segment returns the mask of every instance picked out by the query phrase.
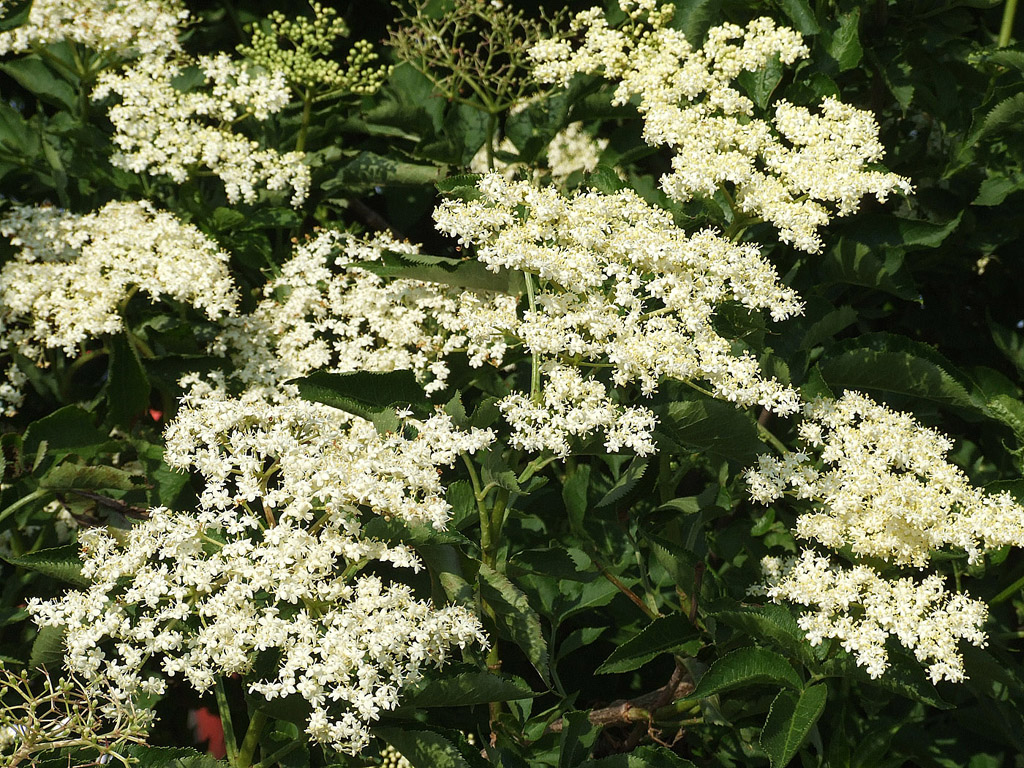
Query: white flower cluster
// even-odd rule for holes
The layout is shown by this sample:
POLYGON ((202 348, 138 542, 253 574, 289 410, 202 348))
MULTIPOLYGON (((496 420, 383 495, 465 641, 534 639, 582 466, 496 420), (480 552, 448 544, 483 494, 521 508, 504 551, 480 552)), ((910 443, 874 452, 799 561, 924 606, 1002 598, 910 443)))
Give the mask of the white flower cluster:
POLYGON ((88 588, 47 602, 32 600, 30 610, 39 624, 66 627, 66 664, 83 677, 109 679, 125 691, 163 691, 164 679, 146 664, 152 657, 164 675, 182 676, 199 691, 207 690, 219 676, 250 674, 249 689, 269 699, 298 694, 310 704, 309 735, 338 749, 356 753, 369 741, 368 724, 398 704, 400 688, 418 679, 426 665, 443 663, 452 647, 485 642, 478 620, 464 607, 440 607, 416 598, 409 586, 389 583, 380 575, 389 567, 420 568, 416 555, 405 545, 391 545, 364 535, 361 520, 369 514, 443 528, 450 512, 438 476, 438 466, 452 463, 460 453, 484 449, 494 438, 489 431, 458 432, 445 415, 404 422, 403 434, 380 435, 371 424, 328 407, 295 399, 273 404, 255 395, 236 400, 199 386, 168 429, 166 459, 172 467, 197 469, 207 483, 195 512, 153 509, 149 519, 120 535, 96 528, 81 535, 88 588), (269 653, 277 660, 273 671, 261 676, 252 672, 258 656, 269 653), (356 575, 371 561, 376 575, 356 575))
POLYGON ((751 21, 745 29, 729 23, 710 30, 705 45, 696 49, 681 32, 668 26, 675 6, 656 7, 656 0, 619 0, 629 19, 619 30, 611 27, 598 7, 576 15, 567 38, 546 39, 531 49, 537 79, 565 84, 577 73, 597 74, 619 82, 613 102, 621 105, 638 96, 645 141, 652 146, 665 145, 673 148, 672 172, 662 177, 662 188, 673 198, 684 202, 695 194, 712 195, 725 183, 732 184, 738 213, 768 221, 778 227, 781 240, 811 253, 822 248, 817 231, 833 215, 844 216, 856 210, 862 197, 871 193, 883 202, 894 189, 908 194, 912 189, 906 178, 865 168, 883 156, 873 115, 826 97, 818 114, 779 100, 772 122, 753 117, 755 104, 732 84, 741 73, 763 70, 775 56, 785 65, 808 55, 799 34, 764 17, 751 21), (583 39, 575 48, 571 39, 580 34, 583 39))
MULTIPOLYGON (((239 295, 226 265, 230 257, 192 225, 184 224, 168 212, 159 211, 146 201, 121 203, 115 201, 92 213, 81 216, 49 207, 14 206, 0 222, 0 232, 21 250, 0 271, 0 353, 16 352, 29 360, 40 361, 45 349, 59 348, 71 356, 85 340, 121 331, 123 304, 138 290, 155 301, 165 297, 199 308, 211 320, 234 313, 239 295)), ((0 404, 9 416, 19 406, 24 375, 14 368, 0 392, 0 404)))
POLYGON ((109 116, 116 130, 113 140, 119 149, 112 157, 112 164, 133 172, 167 176, 182 184, 196 167, 205 167, 224 182, 228 202, 255 202, 259 185, 271 190, 292 189, 291 205, 300 205, 308 195, 311 177, 302 152, 279 153, 233 130, 234 124, 248 116, 260 122, 284 108, 292 97, 282 72, 252 74, 245 64, 221 54, 213 57, 203 56, 194 61, 163 56, 148 56, 120 72, 102 73, 92 97, 98 101, 116 93, 121 102, 110 107, 109 116), (172 83, 192 63, 204 73, 205 85, 201 90, 181 91, 172 83))
MULTIPOLYGON (((0 55, 24 52, 32 48, 67 41, 84 45, 97 51, 125 56, 135 53, 146 55, 171 53, 180 49, 177 38, 180 26, 190 17, 181 0, 33 0, 26 24, 0 33, 0 55)), ((0 16, 5 10, 0 5, 0 16)))
POLYGON ((914 653, 917 660, 928 665, 928 673, 934 683, 943 680, 959 682, 966 678, 958 642, 964 640, 983 648, 987 637, 981 628, 987 617, 987 605, 960 593, 947 593, 941 576, 932 574, 920 581, 908 577, 891 579, 864 565, 848 568, 835 565, 826 557, 805 549, 799 556, 785 559, 765 558, 762 565, 768 584, 766 593, 774 601, 788 601, 813 609, 799 617, 798 623, 813 646, 828 638, 835 638, 873 678, 881 677, 889 666, 886 639, 893 637, 914 653))
MULTIPOLYGON (((787 493, 815 502, 813 509, 798 516, 794 533, 836 551, 847 550, 857 557, 878 559, 900 567, 926 568, 934 553, 947 547, 966 553, 970 562, 977 562, 984 552, 1007 545, 1024 546, 1024 509, 1006 493, 990 495, 971 485, 962 471, 944 459, 952 445, 946 437, 917 423, 909 414, 895 412, 858 393, 850 391, 837 400, 822 398, 806 405, 799 433, 806 447, 778 458, 761 456, 758 467, 746 473, 752 497, 767 504, 787 493)), ((814 645, 826 637, 838 637, 875 678, 888 666, 884 643, 890 634, 915 653, 920 661, 929 661, 932 679, 963 680, 962 658, 956 648, 959 638, 983 646, 986 605, 961 594, 946 594, 941 576, 932 573, 919 583, 912 578, 888 579, 864 564, 851 568, 830 563, 828 558, 807 550, 786 562, 767 557, 763 563, 769 597, 817 608, 799 620, 814 645)))
MULTIPOLYGON (((259 386, 269 393, 289 391, 281 383, 319 369, 332 372, 413 370, 429 393, 444 388, 448 371, 442 356, 466 343, 465 337, 451 332, 459 326, 459 289, 408 279, 381 277, 361 266, 380 262, 386 252, 415 255, 419 248, 381 233, 368 240, 338 231, 323 231, 298 247, 277 278, 266 283, 264 297, 251 314, 225 320, 212 352, 232 357, 230 378, 250 388, 259 386)), ((481 293, 477 301, 487 303, 494 297, 481 293)))
POLYGON ((944 459, 953 444, 944 436, 919 424, 909 414, 892 411, 857 392, 848 392, 837 400, 822 398, 806 405, 799 433, 807 448, 778 458, 762 455, 757 468, 749 471, 747 477, 753 498, 767 504, 791 488, 796 497, 816 501, 815 509, 798 517, 795 534, 835 550, 848 546, 856 556, 879 558, 900 566, 926 567, 933 552, 950 547, 967 553, 970 562, 977 562, 984 552, 1007 545, 1024 546, 1024 510, 1007 492, 991 495, 971 485, 964 472, 944 459))
MULTIPOLYGON (((436 228, 476 248, 477 258, 491 269, 521 270, 540 283, 533 305, 513 320, 502 314, 489 332, 495 340, 510 334, 542 360, 552 392, 541 397, 558 411, 592 410, 601 399, 603 415, 592 414, 589 428, 610 423, 611 408, 618 416, 608 438, 616 444, 648 445, 653 414, 623 410, 604 395, 605 387, 566 378, 561 365, 608 370, 612 386, 636 383, 644 394, 654 393, 662 377, 709 383, 716 395, 744 406, 758 404, 782 414, 794 413, 800 403, 796 391, 762 375, 757 361, 750 354, 734 352, 731 342, 719 334, 712 323, 717 309, 725 302, 737 302, 751 311, 766 309, 778 321, 802 310, 794 292, 780 284, 774 270, 754 246, 734 244, 708 229, 687 237, 667 212, 651 207, 629 189, 611 195, 589 192, 566 197, 553 188, 538 189, 528 182, 514 182, 492 173, 478 182, 481 198, 472 201, 448 200, 435 211, 436 228), (560 383, 556 386, 551 375, 557 371, 560 383)), ((516 427, 524 440, 535 441, 540 426, 538 409, 525 409, 517 394, 508 400, 507 415, 522 414, 524 421, 516 427)), ((564 426, 542 441, 553 450, 565 436, 577 429, 564 426)), ((485 318, 465 324, 480 338, 488 332, 485 318)))

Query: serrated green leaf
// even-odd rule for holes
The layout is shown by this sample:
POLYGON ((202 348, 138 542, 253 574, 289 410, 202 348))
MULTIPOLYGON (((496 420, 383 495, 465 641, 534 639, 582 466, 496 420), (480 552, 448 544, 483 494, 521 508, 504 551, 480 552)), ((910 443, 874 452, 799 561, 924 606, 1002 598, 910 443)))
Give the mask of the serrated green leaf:
POLYGON ((922 398, 945 405, 973 409, 975 404, 965 386, 954 372, 955 368, 932 348, 918 342, 890 334, 869 334, 850 341, 846 350, 819 362, 818 369, 829 386, 835 389, 846 389, 906 395, 922 398))
POLYGON ((765 66, 754 72, 743 70, 737 80, 751 100, 762 110, 768 107, 773 93, 781 81, 784 70, 778 55, 774 55, 766 62, 765 66))
POLYGON ((627 185, 619 177, 614 168, 603 164, 599 164, 594 171, 587 175, 585 183, 588 187, 608 195, 612 195, 623 189, 627 185))
POLYGON ((42 100, 73 112, 77 103, 77 95, 74 87, 65 80, 59 77, 37 55, 29 55, 1 64, 0 69, 9 75, 23 87, 42 100))
POLYGON ((727 403, 709 399, 672 402, 655 409, 659 417, 657 434, 682 450, 691 451, 744 465, 752 463, 758 455, 766 450, 758 435, 756 424, 750 416, 727 403))
POLYGON ((820 319, 812 324, 804 334, 799 346, 800 350, 807 351, 832 338, 837 334, 857 321, 858 313, 847 304, 827 313, 820 319))
POLYGON ((323 183, 320 190, 327 195, 354 189, 365 189, 379 186, 432 185, 445 177, 446 166, 420 164, 398 160, 370 151, 359 152, 351 161, 340 166, 334 178, 323 183))
POLYGON ((854 68, 859 64, 863 54, 863 49, 860 43, 859 38, 860 8, 854 7, 851 12, 841 15, 839 28, 833 33, 828 48, 829 55, 837 61, 840 72, 854 68))
POLYGON ((89 582, 81 575, 82 565, 77 544, 69 544, 22 555, 4 554, 0 553, 0 558, 13 565, 24 568, 73 585, 79 587, 86 587, 89 582))
POLYGON ((29 668, 36 669, 41 667, 54 668, 63 663, 65 627, 41 626, 33 642, 28 664, 29 668))
POLYGON ((644 475, 649 464, 649 460, 645 457, 635 456, 628 466, 612 487, 596 504, 594 508, 602 508, 612 506, 628 496, 633 491, 644 475))
POLYGON ((382 373, 363 371, 341 374, 319 371, 302 378, 292 380, 304 399, 322 403, 373 421, 379 430, 394 431, 401 426, 394 410, 399 407, 416 406, 425 407, 427 402, 426 395, 411 371, 404 370, 382 373))
POLYGON ((844 283, 884 291, 907 300, 913 300, 918 293, 903 269, 902 251, 891 249, 884 260, 879 258, 871 246, 856 241, 851 237, 843 237, 833 246, 828 249, 821 264, 822 277, 825 282, 844 283))
POLYGON ((589 464, 579 464, 563 483, 562 492, 562 499, 571 524, 575 530, 582 530, 585 514, 588 508, 588 494, 590 482, 591 468, 589 464))
POLYGON ((436 679, 426 681, 406 691, 402 699, 403 706, 428 708, 435 707, 467 706, 492 702, 506 701, 536 697, 541 694, 533 691, 521 678, 479 670, 457 672, 447 669, 436 679))
POLYGON ((371 518, 363 527, 362 534, 367 538, 376 539, 390 543, 403 543, 413 545, 457 544, 469 544, 470 540, 456 530, 439 530, 425 523, 406 522, 395 518, 387 520, 380 516, 371 518))
POLYGON ((503 269, 494 272, 475 259, 452 259, 422 254, 415 255, 386 252, 379 262, 359 262, 351 265, 383 277, 431 282, 479 291, 487 291, 517 295, 526 291, 522 273, 503 269))
POLYGON ((413 728, 379 727, 372 730, 374 734, 396 749, 414 768, 472 768, 453 741, 441 734, 430 730, 413 728))
POLYGON ((107 466, 90 466, 64 462, 49 470, 39 481, 39 487, 55 491, 86 490, 131 490, 140 486, 140 482, 129 473, 123 470, 107 466))
POLYGON ((664 747, 656 747, 642 746, 627 754, 620 754, 583 762, 579 768, 698 768, 695 764, 689 760, 680 757, 664 747))
POLYGON ((79 406, 68 405, 32 423, 26 431, 23 446, 25 455, 34 456, 41 443, 45 441, 49 452, 56 455, 70 453, 76 453, 84 457, 94 456, 106 441, 106 436, 93 426, 93 417, 79 406))
POLYGON ((209 754, 203 754, 189 747, 165 747, 142 745, 131 745, 125 749, 126 755, 138 760, 139 768, 228 768, 228 762, 218 760, 209 754))
POLYGON ((734 609, 715 611, 710 615, 718 621, 733 627, 762 642, 768 642, 805 665, 814 664, 814 658, 804 632, 799 627, 790 610, 782 605, 767 604, 763 606, 751 607, 738 607, 734 609))
POLYGON ((692 699, 705 698, 714 694, 757 684, 777 684, 798 690, 804 688, 800 676, 783 656, 774 651, 757 647, 747 647, 730 652, 716 661, 703 675, 695 688, 687 697, 692 699))
POLYGON ((443 195, 462 188, 476 188, 477 184, 482 177, 481 174, 470 173, 466 174, 458 174, 441 179, 435 183, 436 189, 443 195))
POLYGON ((788 17, 792 20, 797 31, 804 35, 813 35, 819 33, 820 29, 815 18, 814 13, 807 0, 778 0, 779 5, 788 17))
POLYGON ((545 682, 549 682, 548 665, 548 651, 544 633, 539 617, 530 605, 526 595, 507 578, 486 564, 482 564, 479 571, 479 587, 483 599, 495 612, 497 625, 520 647, 545 682))
POLYGON ((1003 133, 1009 130, 1019 130, 1024 123, 1024 93, 1017 93, 1003 100, 989 111, 983 120, 977 135, 976 140, 1003 133))
POLYGON ((656 618, 633 637, 615 649, 596 671, 596 674, 614 674, 632 671, 641 667, 659 656, 673 651, 699 635, 698 631, 684 614, 674 613, 656 618))
POLYGON ((784 768, 796 754, 824 709, 827 698, 827 686, 818 684, 798 692, 782 690, 776 697, 771 706, 768 717, 760 736, 760 743, 769 757, 772 768, 784 768))

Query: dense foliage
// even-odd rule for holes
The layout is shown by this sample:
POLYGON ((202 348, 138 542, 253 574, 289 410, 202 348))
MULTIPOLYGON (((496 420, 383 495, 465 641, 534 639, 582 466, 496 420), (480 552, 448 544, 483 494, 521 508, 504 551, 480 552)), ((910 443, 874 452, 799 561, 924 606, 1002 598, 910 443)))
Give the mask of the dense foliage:
POLYGON ((0 755, 12 766, 118 765, 247 768, 618 766, 1021 766, 1024 759, 1024 387, 1024 293, 1014 276, 1024 249, 1024 58, 1014 0, 676 0, 612 0, 597 8, 492 0, 367 1, 353 4, 155 0, 0 0, 0 702, 0 755), (224 724, 224 757, 196 752, 194 719, 209 710, 224 724))

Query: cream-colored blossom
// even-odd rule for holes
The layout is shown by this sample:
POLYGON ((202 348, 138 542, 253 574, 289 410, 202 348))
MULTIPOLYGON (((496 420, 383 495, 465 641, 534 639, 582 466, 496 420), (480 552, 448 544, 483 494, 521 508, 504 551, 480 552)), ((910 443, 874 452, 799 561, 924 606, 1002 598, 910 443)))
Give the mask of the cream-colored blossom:
POLYGON ((270 190, 292 189, 291 203, 297 207, 309 193, 310 173, 301 151, 282 152, 263 146, 234 129, 234 124, 248 117, 260 122, 281 111, 292 98, 283 73, 252 73, 243 62, 233 61, 226 54, 199 57, 195 62, 180 57, 148 56, 122 71, 101 74, 92 98, 99 100, 116 93, 120 101, 109 108, 109 117, 115 128, 113 140, 118 149, 111 158, 114 165, 133 172, 166 175, 180 185, 198 168, 207 168, 224 182, 228 202, 255 202, 260 185, 270 190), (192 62, 204 73, 204 87, 189 91, 179 90, 173 83, 192 62))
POLYGON ((417 255, 418 247, 383 234, 364 240, 339 231, 324 231, 297 247, 279 275, 264 286, 264 297, 251 314, 225 320, 212 351, 231 357, 230 379, 248 388, 260 387, 269 392, 287 392, 282 383, 319 369, 332 372, 412 370, 424 383, 428 393, 445 388, 447 371, 442 359, 454 350, 467 351, 477 366, 493 356, 486 349, 477 347, 463 330, 466 306, 486 305, 493 307, 498 298, 487 293, 461 295, 464 291, 437 283, 380 276, 371 271, 389 253, 417 255))
POLYGON ((660 180, 667 195, 684 202, 696 194, 711 196, 720 188, 732 189, 737 214, 766 220, 778 227, 780 239, 810 253, 821 249, 819 230, 833 215, 844 216, 856 210, 862 197, 870 193, 883 202, 892 191, 910 193, 910 183, 902 177, 868 168, 883 155, 873 115, 826 97, 816 113, 781 100, 776 104, 774 120, 755 118, 754 103, 734 85, 739 74, 763 70, 775 56, 786 66, 809 54, 799 34, 762 16, 743 28, 730 23, 710 29, 704 46, 697 48, 680 32, 668 25, 675 9, 669 4, 656 9, 652 3, 620 2, 630 18, 619 28, 612 28, 597 7, 577 15, 567 36, 540 42, 531 51, 538 79, 565 84, 577 73, 596 74, 618 83, 613 103, 625 104, 635 97, 644 122, 644 140, 652 146, 668 146, 673 150, 672 171, 660 180))
POLYGON ((190 15, 180 0, 32 0, 27 22, 11 30, 0 32, 0 55, 24 52, 32 48, 67 41, 84 45, 97 51, 124 56, 135 54, 166 54, 179 51, 178 32, 190 15))
MULTIPOLYGON (((229 256, 198 230, 145 201, 124 203, 112 202, 92 214, 77 215, 49 207, 15 206, 0 222, 0 231, 19 250, 0 272, 0 354, 15 352, 30 360, 41 362, 45 349, 60 349, 72 357, 84 341, 121 331, 123 305, 135 291, 142 291, 155 301, 167 298, 200 309, 212 321, 234 312, 239 297, 228 269, 229 256)), ((9 415, 18 407, 25 375, 10 367, 7 382, 0 390, 0 403, 9 415)))
POLYGON ((33 600, 29 608, 41 626, 65 626, 66 665, 87 679, 104 678, 125 691, 162 692, 166 685, 146 664, 151 660, 165 675, 182 677, 198 691, 208 690, 219 676, 251 673, 258 654, 274 650, 274 664, 249 686, 268 700, 298 694, 311 705, 307 732, 318 741, 351 753, 368 743, 370 724, 398 704, 401 687, 419 679, 425 666, 441 664, 456 646, 485 642, 477 619, 463 607, 440 607, 417 597, 409 587, 386 580, 391 568, 420 568, 416 554, 404 544, 392 545, 364 534, 363 522, 376 516, 443 528, 450 514, 437 468, 454 462, 459 453, 483 449, 494 439, 490 431, 458 431, 444 414, 420 421, 406 418, 401 434, 380 435, 371 424, 328 407, 295 399, 272 403, 254 394, 234 400, 215 390, 199 387, 193 391, 167 432, 166 460, 172 467, 196 469, 205 482, 196 511, 153 510, 147 520, 116 536, 101 528, 82 533, 83 577, 92 585, 50 601, 33 600), (356 575, 365 564, 374 563, 374 575, 356 575))
MULTIPOLYGON (((609 196, 592 191, 567 197, 552 188, 538 188, 527 182, 513 182, 491 173, 477 183, 482 197, 473 201, 447 200, 435 212, 436 228, 475 248, 478 260, 495 271, 501 268, 526 272, 538 283, 534 303, 512 318, 505 315, 489 330, 494 341, 513 338, 541 362, 544 380, 530 404, 514 394, 503 406, 522 444, 543 446, 564 454, 568 434, 585 434, 603 424, 611 442, 648 450, 652 415, 629 419, 635 430, 626 442, 614 437, 611 424, 624 415, 597 376, 604 370, 613 387, 636 383, 644 394, 654 393, 663 377, 707 383, 718 396, 744 406, 758 404, 783 414, 796 411, 800 399, 795 391, 762 374, 752 355, 735 352, 730 341, 719 334, 712 321, 721 304, 734 301, 752 311, 768 310, 777 321, 801 311, 795 292, 781 285, 773 268, 752 245, 736 245, 708 229, 687 237, 667 212, 652 207, 628 189, 609 196), (577 427, 546 432, 583 406, 594 412, 577 427), (589 371, 584 378, 552 382, 552 373, 565 374, 566 365, 589 371), (548 403, 548 425, 541 424, 542 404, 548 403)), ((474 322, 469 317, 462 321, 482 339, 492 317, 474 322)))
POLYGON ((794 533, 835 550, 848 547, 859 556, 880 558, 898 565, 924 568, 934 552, 948 548, 965 552, 973 563, 985 552, 1005 545, 1024 546, 1024 509, 1006 493, 989 494, 971 484, 964 472, 944 459, 952 446, 948 438, 919 424, 911 415, 893 411, 856 392, 848 392, 837 400, 819 399, 806 405, 799 432, 805 447, 778 458, 762 455, 757 468, 748 471, 747 478, 753 498, 767 504, 790 489, 797 497, 812 500, 815 508, 798 516, 794 533))
POLYGON ((849 567, 838 565, 820 555, 806 549, 797 556, 786 559, 765 558, 762 565, 766 581, 765 592, 773 601, 794 603, 810 608, 797 620, 812 646, 834 637, 874 679, 884 675, 889 664, 885 642, 891 636, 914 654, 927 668, 933 682, 944 680, 959 682, 966 678, 959 644, 962 639, 978 647, 986 646, 986 636, 982 629, 988 610, 985 604, 964 594, 947 592, 941 576, 932 574, 919 581, 912 578, 888 578, 864 565, 849 567))

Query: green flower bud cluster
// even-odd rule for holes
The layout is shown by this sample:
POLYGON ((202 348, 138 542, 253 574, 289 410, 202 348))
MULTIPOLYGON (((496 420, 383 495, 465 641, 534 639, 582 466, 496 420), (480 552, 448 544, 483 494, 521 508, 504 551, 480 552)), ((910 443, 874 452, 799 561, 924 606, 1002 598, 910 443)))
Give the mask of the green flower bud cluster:
POLYGON ((343 62, 331 57, 337 40, 348 35, 349 30, 344 20, 337 15, 337 11, 318 2, 311 2, 313 18, 302 16, 289 20, 281 11, 274 11, 261 25, 254 25, 251 31, 251 44, 239 46, 239 52, 254 63, 270 71, 281 71, 292 86, 315 92, 345 92, 357 94, 370 94, 376 92, 390 73, 390 66, 374 66, 379 57, 368 40, 355 41, 343 62))

